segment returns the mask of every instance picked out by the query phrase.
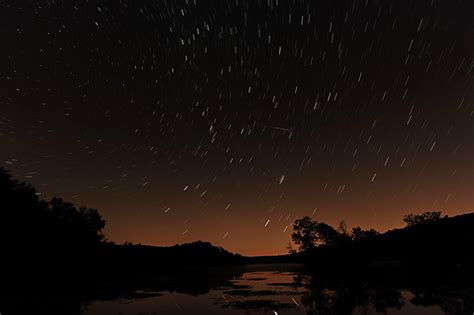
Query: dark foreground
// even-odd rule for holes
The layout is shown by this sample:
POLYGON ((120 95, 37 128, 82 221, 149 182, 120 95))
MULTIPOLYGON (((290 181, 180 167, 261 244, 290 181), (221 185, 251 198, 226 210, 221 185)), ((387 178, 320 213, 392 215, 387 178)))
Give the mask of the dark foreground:
POLYGON ((407 287, 372 281, 362 282, 351 279, 326 281, 299 264, 262 265, 233 266, 210 268, 189 269, 166 275, 151 274, 125 279, 97 283, 95 290, 83 295, 70 295, 66 296, 59 294, 44 296, 38 291, 35 297, 3 296, 0 305, 2 314, 85 314, 89 315, 110 314, 239 314, 247 313, 260 314, 419 314, 474 314, 474 290, 464 287, 407 287))
POLYGON ((444 314, 474 314, 473 300, 474 264, 474 213, 452 217, 412 216, 413 224, 381 234, 359 230, 351 235, 337 231, 326 224, 314 222, 309 218, 295 221, 294 230, 302 234, 295 241, 303 240, 316 233, 320 242, 324 235, 325 244, 309 244, 302 253, 270 257, 245 257, 201 241, 168 247, 161 247, 130 244, 117 245, 106 241, 102 232, 105 222, 96 209, 78 207, 55 197, 49 202, 40 199, 34 188, 16 180, 0 168, 0 199, 3 203, 0 213, 0 240, 2 244, 2 263, 0 282, 0 314, 170 314, 183 312, 189 314, 223 314, 247 311, 274 314, 349 314, 398 311, 402 314, 444 314), (301 226, 295 222, 309 223, 301 226))

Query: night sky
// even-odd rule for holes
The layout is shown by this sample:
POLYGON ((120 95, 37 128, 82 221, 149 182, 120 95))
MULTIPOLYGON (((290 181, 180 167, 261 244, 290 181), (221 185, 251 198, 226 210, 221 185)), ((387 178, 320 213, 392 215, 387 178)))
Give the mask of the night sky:
POLYGON ((357 225, 382 231, 402 226, 404 213, 438 210, 450 215, 473 211, 474 107, 474 0, 336 0, 332 1, 238 0, 44 0, 30 1, 8 0, 0 2, 0 165, 36 187, 44 199, 59 196, 73 203, 98 208, 107 221, 105 234, 110 241, 162 245, 205 240, 235 252, 249 255, 285 253, 294 219, 307 215, 335 226, 343 219, 350 228, 357 225))

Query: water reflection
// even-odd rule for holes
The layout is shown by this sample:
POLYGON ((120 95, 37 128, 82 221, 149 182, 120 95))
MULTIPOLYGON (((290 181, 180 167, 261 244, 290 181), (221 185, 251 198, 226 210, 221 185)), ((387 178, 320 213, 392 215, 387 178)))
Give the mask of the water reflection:
POLYGON ((176 278, 161 279, 160 285, 142 285, 142 289, 138 290, 138 283, 129 282, 121 288, 134 289, 126 294, 117 294, 117 287, 111 291, 104 290, 95 300, 83 305, 82 313, 87 315, 104 314, 229 314, 308 314, 352 314, 356 315, 371 314, 472 314, 474 309, 472 303, 474 296, 472 290, 434 289, 405 289, 371 286, 359 283, 327 283, 306 274, 296 267, 269 266, 247 267, 245 268, 228 268, 224 270, 212 270, 184 274, 176 278))
POLYGON ((36 296, 32 297, 0 296, 0 310, 2 314, 48 314, 125 315, 165 314, 169 315, 186 314, 262 314, 313 315, 351 314, 355 315, 392 314, 406 315, 413 314, 450 314, 474 314, 474 291, 470 289, 438 288, 408 289, 373 283, 369 284, 346 280, 342 281, 328 280, 307 273, 300 265, 257 265, 251 266, 188 270, 173 274, 135 276, 118 280, 97 283, 95 289, 87 294, 72 296, 36 296))

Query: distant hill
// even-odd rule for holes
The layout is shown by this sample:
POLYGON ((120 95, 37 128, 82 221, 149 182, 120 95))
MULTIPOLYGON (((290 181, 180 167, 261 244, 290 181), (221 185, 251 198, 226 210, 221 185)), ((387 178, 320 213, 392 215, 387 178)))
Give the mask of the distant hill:
POLYGON ((410 226, 380 234, 360 230, 362 238, 355 238, 337 231, 326 224, 318 222, 317 226, 335 240, 332 245, 313 248, 298 254, 274 256, 246 257, 202 241, 167 247, 150 246, 130 243, 121 245, 106 242, 102 232, 106 223, 97 209, 76 206, 59 198, 53 198, 48 201, 40 199, 39 195, 33 187, 12 177, 6 170, 0 168, 0 238, 6 267, 1 275, 6 291, 36 291, 46 289, 64 291, 91 289, 96 280, 123 278, 146 274, 154 275, 161 279, 163 275, 189 270, 195 271, 196 267, 212 269, 217 266, 225 266, 249 264, 292 263, 303 263, 325 275, 347 277, 361 276, 367 278, 367 273, 387 279, 422 279, 426 282, 433 280, 461 280, 466 282, 474 278, 474 213, 450 217, 428 216, 429 222, 415 215, 408 222, 410 226))
POLYGON ((105 273, 114 273, 157 272, 167 271, 189 267, 202 267, 244 264, 244 257, 238 254, 231 253, 220 247, 215 246, 208 242, 197 241, 195 242, 167 247, 163 247, 135 244, 127 244, 119 245, 111 243, 104 243, 98 254, 98 261, 105 273))

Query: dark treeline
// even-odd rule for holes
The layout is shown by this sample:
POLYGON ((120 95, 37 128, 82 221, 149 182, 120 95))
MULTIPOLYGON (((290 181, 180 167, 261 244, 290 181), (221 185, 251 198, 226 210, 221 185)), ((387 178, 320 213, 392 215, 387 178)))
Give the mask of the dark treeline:
POLYGON ((41 199, 34 188, 13 178, 8 172, 0 168, 0 224, 3 262, 6 268, 2 268, 2 292, 46 290, 50 292, 85 292, 97 289, 97 285, 112 280, 124 279, 129 284, 135 279, 156 279, 156 275, 168 275, 198 267, 202 268, 225 265, 239 265, 253 263, 279 263, 302 262, 315 270, 314 278, 348 279, 357 277, 402 283, 408 285, 419 283, 466 282, 473 278, 474 252, 474 213, 449 218, 436 212, 405 216, 406 228, 392 230, 382 234, 372 229, 364 230, 358 227, 349 230, 343 222, 336 228, 307 217, 296 220, 293 227, 292 240, 297 249, 290 248, 290 255, 267 257, 243 257, 202 241, 168 247, 159 247, 127 243, 120 245, 107 241, 102 232, 105 226, 105 221, 96 209, 75 206, 58 198, 47 201, 41 199))
POLYGON ((345 279, 357 277, 407 285, 454 284, 469 284, 474 278, 474 213, 452 217, 442 216, 440 212, 426 212, 422 214, 410 214, 404 217, 405 228, 391 230, 382 234, 372 229, 366 230, 357 227, 349 231, 343 221, 337 228, 315 221, 308 217, 296 220, 293 228, 292 241, 298 247, 296 251, 290 247, 290 252, 295 253, 309 266, 318 272, 324 270, 324 275, 328 277, 345 279))
POLYGON ((48 201, 40 199, 39 194, 33 187, 14 178, 5 170, 0 168, 0 225, 3 261, 6 268, 2 268, 2 292, 46 290, 64 292, 82 292, 93 288, 95 281, 103 279, 112 279, 129 278, 140 273, 169 273, 173 270, 188 267, 244 264, 242 256, 228 252, 207 242, 199 242, 168 247, 158 247, 127 243, 120 245, 107 241, 102 233, 106 223, 97 210, 85 207, 77 207, 56 197, 48 201))
POLYGON ((79 288, 84 281, 93 277, 95 263, 93 258, 97 252, 104 238, 102 233, 105 223, 97 210, 84 207, 77 208, 72 204, 55 197, 48 202, 40 199, 39 195, 32 186, 16 180, 4 170, 0 168, 0 225, 2 248, 2 265, 2 290, 35 290, 48 287, 62 290, 66 287, 79 288))

